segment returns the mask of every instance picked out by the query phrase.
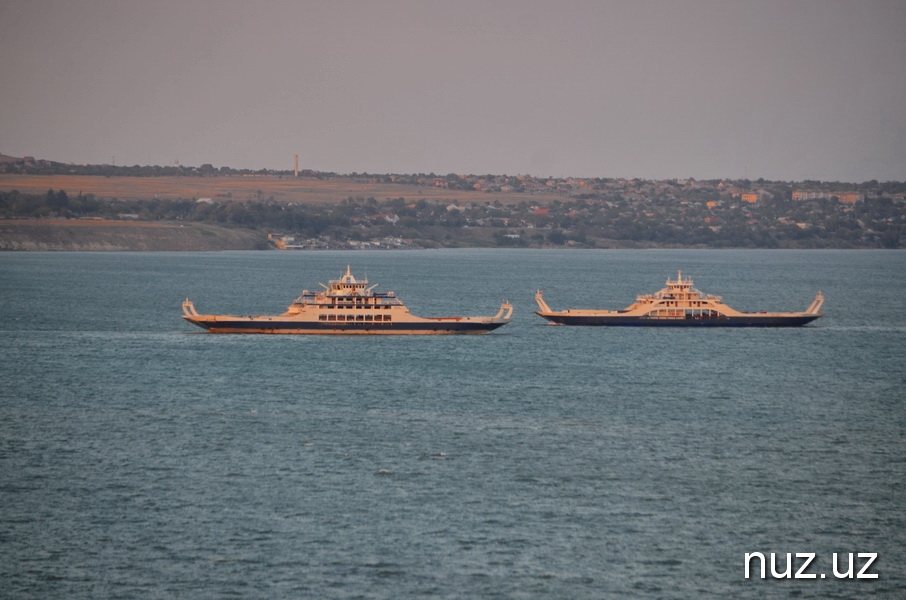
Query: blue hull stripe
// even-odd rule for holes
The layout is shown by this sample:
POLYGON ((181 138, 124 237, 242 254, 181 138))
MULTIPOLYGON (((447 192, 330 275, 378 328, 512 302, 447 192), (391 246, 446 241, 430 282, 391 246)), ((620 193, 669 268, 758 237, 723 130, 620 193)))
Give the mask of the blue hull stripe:
POLYGON ((276 321, 218 321, 214 323, 198 322, 192 321, 195 325, 214 332, 226 330, 239 333, 245 331, 256 333, 354 333, 387 334, 409 332, 426 332, 475 333, 491 331, 507 323, 487 323, 465 322, 439 323, 368 323, 348 322, 344 323, 322 322, 313 323, 276 321))
POLYGON ((707 319, 660 319, 629 317, 594 317, 547 315, 545 319, 558 324, 584 326, 622 326, 645 327, 799 327, 816 319, 821 315, 815 315, 788 317, 738 317, 707 319))

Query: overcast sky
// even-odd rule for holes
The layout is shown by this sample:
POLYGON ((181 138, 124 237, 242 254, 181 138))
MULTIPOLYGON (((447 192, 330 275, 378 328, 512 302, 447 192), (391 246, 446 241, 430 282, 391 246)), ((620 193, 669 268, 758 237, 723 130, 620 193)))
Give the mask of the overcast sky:
POLYGON ((280 1, 258 0, 1 0, 0 5, 0 153, 78 163, 171 164, 290 169, 297 153, 301 167, 343 173, 531 174, 541 176, 804 180, 847 181, 906 180, 906 0, 843 0, 464 0, 280 1))

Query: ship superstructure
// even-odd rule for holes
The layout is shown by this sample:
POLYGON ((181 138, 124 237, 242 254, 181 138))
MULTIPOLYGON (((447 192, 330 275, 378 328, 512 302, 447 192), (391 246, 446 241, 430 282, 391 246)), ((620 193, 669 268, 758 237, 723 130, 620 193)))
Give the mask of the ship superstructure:
POLYGON ((692 278, 684 278, 679 271, 676 280, 667 279, 666 287, 655 293, 637 296, 635 303, 622 310, 592 310, 572 309, 553 311, 545 301, 541 289, 536 293, 535 298, 539 308, 535 313, 554 324, 567 325, 618 326, 696 326, 729 327, 792 327, 804 325, 822 316, 820 310, 824 300, 822 293, 818 292, 813 302, 804 312, 742 312, 725 305, 720 296, 706 295, 694 288, 692 278))
POLYGON ((368 286, 368 279, 356 279, 347 265, 346 273, 337 279, 329 281, 329 285, 319 284, 325 289, 316 291, 303 290, 283 314, 270 316, 203 315, 198 313, 193 303, 187 298, 183 303, 184 319, 213 333, 334 334, 468 334, 486 333, 509 323, 513 310, 512 305, 504 301, 495 317, 442 317, 426 318, 413 315, 393 291, 379 292, 374 291, 379 284, 368 286))

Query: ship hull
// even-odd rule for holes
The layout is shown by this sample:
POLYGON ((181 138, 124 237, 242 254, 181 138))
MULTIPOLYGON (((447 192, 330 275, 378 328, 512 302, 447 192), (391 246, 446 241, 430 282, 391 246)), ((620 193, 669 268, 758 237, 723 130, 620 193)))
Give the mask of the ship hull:
POLYGON ((553 323, 561 325, 588 326, 666 327, 800 327, 822 316, 817 314, 781 316, 777 315, 751 315, 696 319, 682 318, 655 318, 613 315, 609 316, 544 314, 536 311, 538 315, 553 323))
POLYGON ((239 334, 285 334, 308 335, 454 335, 483 334, 503 326, 507 322, 474 322, 466 321, 444 322, 426 322, 368 323, 349 322, 341 324, 327 322, 309 322, 249 319, 219 320, 213 321, 187 318, 188 321, 212 333, 239 334))

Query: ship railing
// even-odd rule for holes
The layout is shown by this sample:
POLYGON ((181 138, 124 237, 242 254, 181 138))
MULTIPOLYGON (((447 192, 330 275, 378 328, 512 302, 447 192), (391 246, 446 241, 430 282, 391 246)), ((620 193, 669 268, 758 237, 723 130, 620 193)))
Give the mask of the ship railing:
POLYGON ((824 298, 822 292, 818 291, 817 295, 811 304, 805 312, 808 314, 817 314, 820 310, 824 302, 824 298))
POLYGON ((514 308, 508 301, 504 301, 500 308, 498 312, 494 317, 495 320, 500 319, 509 320, 513 312, 514 308))
POLYGON ((535 296, 536 303, 537 303, 541 312, 545 313, 549 313, 553 312, 547 303, 543 299, 543 294, 542 290, 537 290, 535 296))
POLYGON ((182 303, 182 308, 185 316, 192 317, 199 316, 199 314, 196 310, 192 302, 189 298, 185 298, 187 299, 182 303))

